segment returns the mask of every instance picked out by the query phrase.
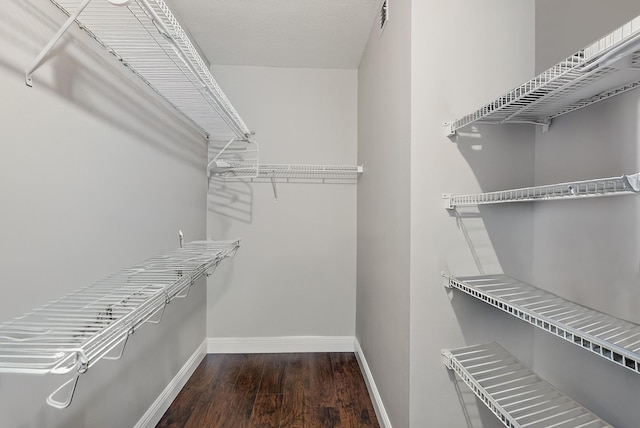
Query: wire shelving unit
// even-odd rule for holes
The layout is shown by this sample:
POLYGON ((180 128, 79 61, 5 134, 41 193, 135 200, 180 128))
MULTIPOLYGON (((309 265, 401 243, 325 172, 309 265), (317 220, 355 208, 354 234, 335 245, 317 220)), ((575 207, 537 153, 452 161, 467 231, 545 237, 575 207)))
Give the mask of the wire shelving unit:
POLYGON ((27 85, 32 86, 32 74, 45 59, 70 26, 75 22, 109 52, 178 110, 205 132, 207 136, 226 139, 231 138, 250 139, 251 132, 212 76, 204 62, 180 25, 163 0, 50 0, 70 17, 33 62, 26 72, 27 85))
POLYGON ((294 179, 311 180, 318 179, 325 180, 356 181, 363 172, 364 166, 300 164, 273 164, 261 163, 259 146, 255 141, 243 142, 236 139, 232 139, 222 147, 209 146, 215 154, 208 165, 209 176, 214 176, 223 180, 246 179, 264 179, 268 180, 279 179, 294 179))
POLYGON ((530 123, 542 125, 546 130, 554 118, 636 88, 640 86, 640 16, 525 83, 483 106, 474 112, 447 124, 447 135, 452 136, 460 129, 474 123, 502 124, 507 123, 530 123))
POLYGON ((344 180, 357 180, 359 176, 363 171, 363 166, 333 165, 291 164, 259 164, 247 162, 232 162, 223 161, 216 164, 214 175, 224 179, 258 178, 269 179, 273 178, 280 179, 296 178, 305 179, 344 180))
POLYGON ((508 428, 548 428, 552 427, 575 428, 601 428, 613 427, 536 375, 509 353, 496 343, 491 343, 442 351, 445 366, 454 371, 469 387, 474 393, 498 418, 508 428))
POLYGON ((71 375, 70 379, 66 381, 47 398, 47 404, 57 408, 65 408, 70 405, 80 376, 101 359, 117 359, 122 356, 129 336, 144 323, 160 323, 166 305, 176 298, 184 298, 197 279, 212 272, 223 259, 234 256, 239 246, 239 241, 194 241, 177 250, 147 260, 139 264, 123 270, 101 281, 78 290, 10 321, 0 323, 0 373, 49 374, 71 375))
POLYGON ((580 305, 533 286, 504 275, 489 275, 454 278, 443 273, 447 287, 457 289, 526 322, 632 371, 640 374, 640 325, 625 321, 580 305))
POLYGON ((570 182, 522 188, 490 192, 477 194, 461 195, 443 194, 445 208, 454 209, 458 206, 470 206, 516 202, 541 201, 622 195, 636 194, 640 192, 640 173, 616 177, 570 182))

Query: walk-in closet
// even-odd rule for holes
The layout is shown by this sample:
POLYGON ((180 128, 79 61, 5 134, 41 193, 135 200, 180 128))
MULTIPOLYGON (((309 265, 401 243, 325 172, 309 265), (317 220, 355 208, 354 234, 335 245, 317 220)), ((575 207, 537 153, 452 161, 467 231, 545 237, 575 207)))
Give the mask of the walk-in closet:
POLYGON ((3 282, 0 304, 0 428, 300 427, 465 428, 638 428, 640 417, 640 67, 640 2, 629 0, 452 0, 4 0, 0 20, 0 270, 3 282))

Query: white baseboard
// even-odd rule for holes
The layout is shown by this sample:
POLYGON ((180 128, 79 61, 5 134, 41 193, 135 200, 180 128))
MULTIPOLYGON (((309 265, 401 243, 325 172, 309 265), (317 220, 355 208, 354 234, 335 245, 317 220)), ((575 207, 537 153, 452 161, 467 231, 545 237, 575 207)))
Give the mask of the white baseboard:
POLYGON ((174 377, 134 427, 135 428, 154 428, 160 420, 172 402, 186 383, 190 377, 204 358, 207 352, 207 342, 205 339, 174 377))
POLYGON ((392 428, 392 426, 389 418, 374 380, 373 376, 368 365, 362 349, 356 337, 354 341, 355 354, 359 364, 376 413, 380 425, 384 428, 392 428))
POLYGON ((355 352, 353 336, 287 336, 283 337, 211 337, 207 339, 207 352, 214 354, 239 353, 292 353, 315 352, 355 352))

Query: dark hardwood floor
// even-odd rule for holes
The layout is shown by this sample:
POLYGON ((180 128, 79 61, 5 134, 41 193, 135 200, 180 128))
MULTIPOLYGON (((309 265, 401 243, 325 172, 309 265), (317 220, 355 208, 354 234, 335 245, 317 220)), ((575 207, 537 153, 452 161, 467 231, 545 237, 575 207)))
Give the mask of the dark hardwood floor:
POLYGON ((294 427, 305 428, 328 427, 379 427, 367 389, 354 354, 350 353, 305 353, 297 354, 208 354, 159 422, 157 428, 202 427, 240 428, 244 427, 267 428, 294 427))

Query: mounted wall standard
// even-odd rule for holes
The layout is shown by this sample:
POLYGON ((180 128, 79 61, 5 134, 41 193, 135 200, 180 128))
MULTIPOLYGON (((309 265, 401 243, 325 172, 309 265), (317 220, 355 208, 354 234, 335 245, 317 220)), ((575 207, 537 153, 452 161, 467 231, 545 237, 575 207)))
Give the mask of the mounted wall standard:
POLYGON ((57 43, 74 21, 110 53, 201 129, 209 136, 218 139, 238 138, 248 140, 252 133, 222 91, 193 45, 163 0, 108 0, 114 4, 100 0, 51 0, 54 4, 70 17, 33 62, 26 72, 27 85, 32 86, 31 75, 46 58, 57 43))
POLYGON ((491 192, 478 194, 462 195, 443 194, 445 209, 454 209, 459 206, 472 206, 490 204, 496 204, 512 202, 543 201, 553 200, 608 196, 636 194, 640 192, 640 173, 617 177, 607 178, 570 182, 491 192))
POLYGON ((443 351, 444 363, 447 368, 455 371, 476 395, 498 418, 508 428, 548 428, 552 427, 573 428, 604 428, 613 427, 533 373, 514 357, 496 343, 491 343, 443 351))
POLYGON ((633 89, 640 87, 640 17, 637 18, 527 82, 470 114, 445 125, 447 135, 452 136, 459 130, 473 123, 489 123, 493 124, 514 123, 532 123, 542 125, 545 130, 554 118, 633 89))
POLYGON ((574 303, 548 292, 504 275, 491 275, 454 278, 443 273, 446 287, 457 289, 552 334, 628 369, 637 374, 640 373, 640 325, 619 319, 574 303))
POLYGON ((164 309, 173 299, 186 297, 191 287, 198 278, 213 271, 223 259, 234 256, 239 246, 239 241, 196 241, 187 244, 182 248, 126 269, 90 286, 81 289, 11 321, 0 324, 0 373, 53 374, 72 376, 47 398, 47 404, 57 408, 67 408, 71 403, 80 374, 84 373, 101 359, 119 359, 122 355, 129 336, 144 323, 160 323, 164 309))

